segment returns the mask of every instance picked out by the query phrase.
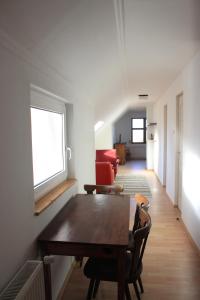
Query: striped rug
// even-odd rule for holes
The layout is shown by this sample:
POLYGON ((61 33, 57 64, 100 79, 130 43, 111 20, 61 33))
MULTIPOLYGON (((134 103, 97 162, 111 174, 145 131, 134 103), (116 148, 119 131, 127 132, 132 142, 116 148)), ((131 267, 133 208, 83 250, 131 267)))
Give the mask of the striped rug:
POLYGON ((133 195, 136 193, 140 193, 147 197, 148 198, 152 198, 152 196, 149 185, 148 184, 145 177, 141 175, 130 175, 126 176, 122 175, 117 175, 115 179, 115 184, 121 184, 124 186, 124 190, 123 194, 128 194, 133 195))

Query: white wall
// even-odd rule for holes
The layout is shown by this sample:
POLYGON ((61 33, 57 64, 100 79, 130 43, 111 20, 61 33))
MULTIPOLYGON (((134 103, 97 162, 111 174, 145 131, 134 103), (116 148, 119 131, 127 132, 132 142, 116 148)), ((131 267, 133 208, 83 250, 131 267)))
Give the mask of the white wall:
POLYGON ((74 123, 74 133, 75 131, 74 141, 75 168, 76 172, 75 176, 79 179, 78 185, 79 191, 83 192, 83 185, 87 183, 94 184, 96 180, 95 169, 95 153, 94 130, 94 121, 93 108, 90 106, 88 106, 84 103, 77 101, 75 104, 74 117, 76 121, 74 123))
POLYGON ((156 131, 156 136, 157 142, 155 148, 155 159, 154 166, 156 172, 162 183, 163 179, 163 117, 164 105, 167 104, 168 112, 168 118, 167 122, 168 126, 167 131, 167 167, 166 190, 173 203, 176 204, 175 193, 175 170, 176 148, 176 96, 182 92, 183 92, 183 159, 182 172, 183 180, 182 203, 182 218, 191 235, 200 249, 200 212, 199 189, 200 152, 200 141, 199 137, 200 119, 199 115, 200 109, 200 51, 185 68, 180 75, 155 105, 154 115, 158 125, 156 131))
POLYGON ((101 128, 95 133, 95 149, 112 149, 113 147, 113 126, 110 124, 108 124, 101 128))
MULTIPOLYGON (((58 200, 38 217, 34 216, 33 178, 32 171, 31 133, 30 120, 30 113, 29 109, 30 101, 30 84, 33 84, 60 96, 68 100, 74 104, 71 131, 70 142, 73 152, 73 159, 70 174, 75 176, 78 180, 78 186, 80 187, 86 182, 91 182, 95 180, 94 163, 94 143, 93 120, 93 108, 74 100, 74 96, 68 88, 67 82, 43 70, 42 66, 36 67, 27 59, 22 59, 22 55, 16 55, 15 50, 8 46, 2 46, 0 41, 0 135, 1 139, 0 156, 1 174, 0 189, 1 193, 0 202, 0 210, 1 214, 0 221, 1 242, 0 257, 0 289, 3 288, 26 259, 34 258, 38 253, 36 241, 38 235, 64 205, 73 194, 77 193, 77 185, 64 193, 58 200)), ((53 294, 55 298, 71 263, 71 258, 59 258, 53 267, 53 294)))

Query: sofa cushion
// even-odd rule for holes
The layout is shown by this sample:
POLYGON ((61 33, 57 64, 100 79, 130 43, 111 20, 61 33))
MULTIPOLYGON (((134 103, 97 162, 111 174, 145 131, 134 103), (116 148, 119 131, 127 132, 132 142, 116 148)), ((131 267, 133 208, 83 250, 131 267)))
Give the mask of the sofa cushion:
POLYGON ((96 162, 96 184, 101 185, 112 185, 114 182, 114 171, 111 163, 109 162, 96 162))

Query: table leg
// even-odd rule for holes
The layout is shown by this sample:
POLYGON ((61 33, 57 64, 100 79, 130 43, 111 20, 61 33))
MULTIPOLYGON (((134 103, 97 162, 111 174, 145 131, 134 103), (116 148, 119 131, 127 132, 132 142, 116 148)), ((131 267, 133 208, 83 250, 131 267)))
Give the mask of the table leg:
POLYGON ((43 263, 44 270, 44 274, 45 290, 45 300, 52 300, 52 295, 51 278, 51 268, 50 264, 48 264, 44 262, 43 263))
POLYGON ((118 257, 118 300, 124 300, 125 298, 125 251, 124 249, 120 251, 118 257))

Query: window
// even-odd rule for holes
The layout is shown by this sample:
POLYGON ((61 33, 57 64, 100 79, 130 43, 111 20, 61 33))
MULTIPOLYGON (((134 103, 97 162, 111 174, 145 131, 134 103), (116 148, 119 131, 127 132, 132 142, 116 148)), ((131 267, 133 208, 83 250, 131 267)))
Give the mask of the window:
POLYGON ((32 147, 33 171, 33 182, 35 197, 36 200, 41 197, 51 189, 66 179, 67 175, 66 144, 66 109, 64 103, 45 93, 38 90, 32 89, 31 92, 31 106, 30 110, 31 114, 32 147))
POLYGON ((32 148, 33 160, 34 182, 34 187, 39 185, 64 170, 64 160, 63 137, 63 114, 44 110, 37 108, 32 107, 31 110, 32 136, 32 148))
POLYGON ((146 118, 132 118, 132 124, 131 129, 132 137, 131 139, 132 143, 146 143, 146 118))

